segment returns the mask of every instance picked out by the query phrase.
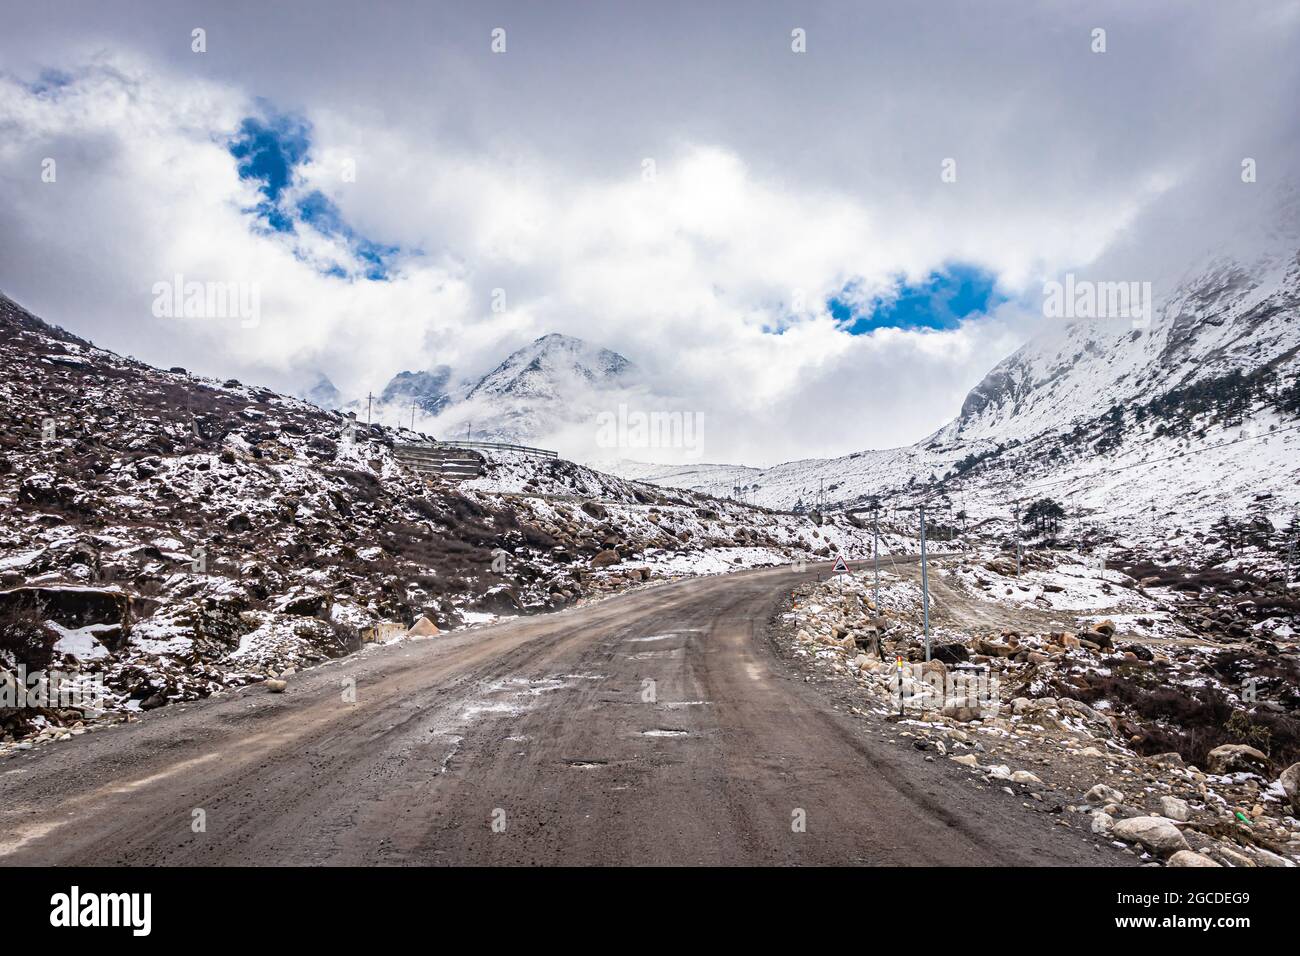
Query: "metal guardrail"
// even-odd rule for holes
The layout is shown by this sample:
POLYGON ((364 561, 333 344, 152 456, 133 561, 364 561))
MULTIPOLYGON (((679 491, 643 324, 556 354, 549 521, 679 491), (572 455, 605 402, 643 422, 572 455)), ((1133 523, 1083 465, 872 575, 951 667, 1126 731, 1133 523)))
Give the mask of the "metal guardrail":
POLYGON ((413 443, 404 447, 424 448, 455 449, 513 451, 545 458, 559 458, 556 451, 528 446, 506 443, 475 441, 437 441, 430 443, 413 443))

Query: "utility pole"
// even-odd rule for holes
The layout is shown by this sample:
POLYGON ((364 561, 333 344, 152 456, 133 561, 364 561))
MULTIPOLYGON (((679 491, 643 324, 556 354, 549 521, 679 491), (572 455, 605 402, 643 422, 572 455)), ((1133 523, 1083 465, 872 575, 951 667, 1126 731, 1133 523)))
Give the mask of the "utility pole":
POLYGON ((472 429, 472 420, 467 422, 467 426, 466 441, 469 442, 471 437, 472 429))
POLYGON ((928 567, 926 545, 925 518, 925 506, 921 504, 919 508, 920 514, 920 537, 923 601, 923 622, 925 642, 925 659, 927 663, 931 658, 931 644, 929 622, 928 567))
POLYGON ((367 425, 371 426, 371 409, 373 396, 372 393, 368 392, 367 399, 367 425))
POLYGON ((877 616, 880 616, 879 587, 879 560, 878 543, 879 539, 878 528, 878 505, 873 503, 873 552, 875 579, 874 594, 874 600, 877 616))
POLYGON ((416 400, 413 395, 411 406, 411 430, 414 431, 415 429, 416 400))

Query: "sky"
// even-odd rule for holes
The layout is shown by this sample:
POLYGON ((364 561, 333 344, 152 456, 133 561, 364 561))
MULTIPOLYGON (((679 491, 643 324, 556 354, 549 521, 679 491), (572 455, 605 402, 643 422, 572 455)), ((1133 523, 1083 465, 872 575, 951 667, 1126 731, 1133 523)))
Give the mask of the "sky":
POLYGON ((448 368, 467 380, 487 372, 511 351, 550 331, 574 335, 627 356, 643 372, 645 408, 701 415, 703 460, 759 465, 917 442, 955 416, 965 395, 995 364, 1043 328, 1042 284, 1066 273, 1155 282, 1158 294, 1223 235, 1222 222, 1263 223, 1269 187, 1296 176, 1300 3, 1288 2, 765 2, 339 3, 50 2, 8 7, 0 40, 0 289, 42 317, 109 348, 160 365, 302 393, 326 377, 347 398, 380 391, 397 371, 448 368), (166 307, 176 284, 229 285, 241 307, 185 317, 166 307), (1242 183, 1243 159, 1254 159, 1258 182, 1242 183))

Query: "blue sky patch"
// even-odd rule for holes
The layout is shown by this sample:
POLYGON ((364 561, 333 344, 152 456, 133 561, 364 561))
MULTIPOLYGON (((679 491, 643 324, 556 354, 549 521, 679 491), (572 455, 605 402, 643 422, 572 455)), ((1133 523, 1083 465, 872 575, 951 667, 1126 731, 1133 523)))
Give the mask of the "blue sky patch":
POLYGON ((293 220, 279 208, 280 195, 291 184, 294 169, 305 160, 310 145, 309 126, 303 121, 282 115, 265 120, 254 117, 245 118, 230 145, 231 155, 237 159, 240 179, 256 181, 263 197, 254 212, 277 232, 294 232, 293 220))
MULTIPOLYGON (((268 110, 266 117, 246 117, 229 144, 229 151, 238 162, 238 172, 241 179, 256 182, 261 198, 256 206, 245 211, 255 215, 265 227, 279 233, 294 234, 300 224, 308 225, 325 235, 342 240, 353 255, 363 263, 362 276, 379 282, 388 278, 391 261, 400 251, 399 247, 381 244, 357 233, 344 219, 336 204, 320 191, 314 190, 290 202, 291 190, 299 167, 310 161, 311 125, 303 118, 276 114, 268 110)), ((334 263, 321 269, 322 274, 334 277, 345 277, 349 274, 342 264, 334 263)))
POLYGON ((866 334, 880 328, 921 329, 953 329, 971 315, 986 313, 1008 299, 996 291, 996 277, 992 273, 974 266, 957 263, 933 272, 923 282, 909 283, 899 277, 895 296, 875 298, 867 302, 861 302, 854 283, 848 284, 841 293, 827 300, 828 310, 843 330, 855 335, 866 334))
POLYGON ((45 96, 57 93, 74 82, 74 77, 68 72, 56 69, 44 69, 36 81, 26 85, 31 92, 38 96, 45 96))

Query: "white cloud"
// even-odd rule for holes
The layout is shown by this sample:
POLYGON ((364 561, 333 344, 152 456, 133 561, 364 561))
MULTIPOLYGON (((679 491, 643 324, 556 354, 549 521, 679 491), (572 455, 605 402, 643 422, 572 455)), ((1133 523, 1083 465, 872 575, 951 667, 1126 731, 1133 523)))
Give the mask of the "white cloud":
MULTIPOLYGON (((1125 251, 1135 277, 1187 229, 1147 227, 1153 212, 1184 200, 1199 178, 1224 166, 1230 180, 1244 139, 1277 170, 1279 137, 1261 138, 1295 69, 1252 28, 1210 12, 1166 24, 1108 9, 1113 55, 1102 61, 1074 52, 1080 23, 1048 7, 990 24, 955 7, 921 36, 899 12, 865 25, 851 9, 833 5, 809 26, 809 59, 797 63, 767 34, 787 16, 765 8, 719 44, 714 25, 669 30, 683 46, 658 48, 666 23, 590 23, 623 46, 583 43, 583 30, 517 14, 506 59, 473 52, 479 14, 457 13, 439 34, 439 53, 415 54, 416 34, 358 23, 353 58, 303 84, 304 67, 338 42, 323 20, 293 25, 297 41, 273 58, 277 13, 257 31, 234 31, 214 14, 206 62, 153 42, 152 52, 92 57, 23 23, 73 83, 43 94, 13 76, 0 76, 0 287, 57 323, 148 360, 298 390, 325 372, 347 396, 379 391, 395 371, 449 365, 463 375, 482 374, 521 343, 556 330, 620 351, 645 369, 660 402, 706 416, 704 458, 755 463, 911 442, 946 422, 974 383, 1033 329, 1042 278, 1125 251), (259 232, 247 211, 259 197, 238 175, 225 141, 258 106, 254 93, 312 122, 311 160, 295 190, 321 190, 359 234, 403 249, 387 282, 344 281, 320 273, 337 260, 364 269, 347 244, 302 226, 295 237, 259 232), (851 280, 865 300, 956 260, 992 271, 1011 301, 994 315, 945 332, 886 330, 852 338, 835 327, 823 302, 851 280), (149 289, 180 272, 188 278, 257 282, 262 292, 262 324, 154 319, 149 289), (1247 58, 1259 65, 1251 100, 1177 48, 1213 40, 1215 71, 1247 58), (939 160, 958 157, 958 183, 940 183, 939 160), (58 184, 40 183, 39 160, 58 158, 58 184), (507 311, 492 312, 493 290, 504 289, 507 311), (642 181, 644 158, 654 159, 656 181, 642 181), (1195 149, 1213 128, 1222 142, 1195 149), (340 175, 354 161, 356 182, 340 175)), ((1280 38, 1297 30, 1296 18, 1276 16, 1269 29, 1280 38)), ((180 28, 167 14, 151 30, 180 28)))

